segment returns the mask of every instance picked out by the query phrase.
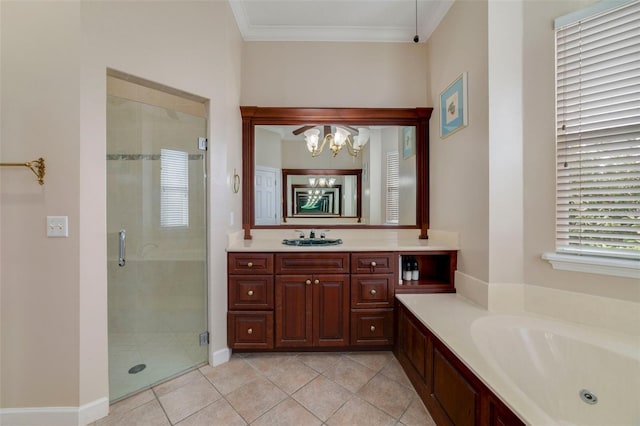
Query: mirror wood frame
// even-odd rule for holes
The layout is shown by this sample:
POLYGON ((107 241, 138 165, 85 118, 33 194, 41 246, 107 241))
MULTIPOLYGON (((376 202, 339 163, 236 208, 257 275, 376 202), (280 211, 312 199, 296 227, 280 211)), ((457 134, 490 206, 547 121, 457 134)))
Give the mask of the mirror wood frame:
POLYGON ((255 225, 254 186, 255 170, 255 125, 318 125, 342 123, 346 124, 377 125, 416 126, 416 224, 391 226, 387 225, 321 225, 327 229, 340 228, 353 228, 357 229, 374 228, 380 229, 399 228, 420 228, 419 239, 426 239, 429 226, 429 119, 434 108, 329 108, 241 106, 242 126, 242 225, 245 239, 251 239, 251 229, 280 228, 294 228, 300 225, 255 225))

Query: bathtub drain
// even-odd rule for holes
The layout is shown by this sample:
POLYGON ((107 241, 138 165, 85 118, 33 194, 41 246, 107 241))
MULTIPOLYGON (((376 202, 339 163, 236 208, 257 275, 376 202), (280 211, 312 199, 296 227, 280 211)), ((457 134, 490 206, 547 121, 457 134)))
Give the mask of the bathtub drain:
POLYGON ((581 397, 582 401, 588 404, 592 405, 597 403, 598 399, 596 395, 590 391, 585 389, 583 389, 579 391, 580 399, 581 397))

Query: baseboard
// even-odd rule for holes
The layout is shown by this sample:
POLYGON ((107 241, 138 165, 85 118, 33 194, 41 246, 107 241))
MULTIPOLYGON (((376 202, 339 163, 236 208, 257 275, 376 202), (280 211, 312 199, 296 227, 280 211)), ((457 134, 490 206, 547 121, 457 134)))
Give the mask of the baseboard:
POLYGON ((6 426, 83 426, 95 421, 107 415, 109 410, 109 403, 108 398, 104 397, 78 407, 44 407, 10 408, 0 409, 0 425, 6 426))
POLYGON ((229 361, 231 356, 231 350, 228 348, 224 348, 219 350, 212 353, 210 364, 213 366, 215 366, 223 364, 229 361))

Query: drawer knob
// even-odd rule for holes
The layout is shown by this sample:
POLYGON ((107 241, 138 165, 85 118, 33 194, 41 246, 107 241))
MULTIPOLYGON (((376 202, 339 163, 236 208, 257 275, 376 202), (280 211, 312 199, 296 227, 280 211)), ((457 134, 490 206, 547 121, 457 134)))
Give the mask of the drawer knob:
POLYGON ((314 284, 319 284, 319 280, 317 278, 315 281, 314 279, 314 284))
POLYGON ((250 290, 247 292, 248 296, 253 296, 254 293, 253 290, 250 290))
POLYGON ((253 332, 252 328, 249 328, 247 331, 247 332, 250 336, 253 332))
POLYGON ((248 262, 247 265, 248 268, 252 268, 253 266, 253 262, 248 262))
POLYGON ((371 332, 375 332, 376 328, 374 325, 371 325, 370 328, 371 332))
POLYGON ((372 295, 376 295, 377 293, 378 292, 374 289, 372 289, 371 291, 370 289, 370 294, 372 295))
POLYGON ((378 264, 374 261, 373 261, 369 264, 373 267, 376 267, 377 265, 378 264))
POLYGON ((311 280, 307 279, 309 280, 306 280, 306 284, 309 285, 311 284, 311 280))

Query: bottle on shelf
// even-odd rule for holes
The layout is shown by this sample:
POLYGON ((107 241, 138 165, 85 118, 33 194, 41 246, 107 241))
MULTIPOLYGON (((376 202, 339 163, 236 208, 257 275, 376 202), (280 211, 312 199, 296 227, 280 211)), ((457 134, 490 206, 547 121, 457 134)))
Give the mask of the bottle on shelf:
POLYGON ((418 281, 419 279, 419 266, 418 261, 416 257, 412 257, 412 269, 411 267, 412 279, 414 281, 418 281))
POLYGON ((403 260, 403 280, 406 281, 411 281, 413 276, 411 268, 411 261, 410 257, 404 255, 403 260))

